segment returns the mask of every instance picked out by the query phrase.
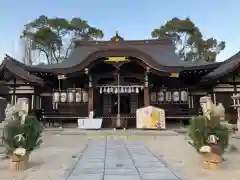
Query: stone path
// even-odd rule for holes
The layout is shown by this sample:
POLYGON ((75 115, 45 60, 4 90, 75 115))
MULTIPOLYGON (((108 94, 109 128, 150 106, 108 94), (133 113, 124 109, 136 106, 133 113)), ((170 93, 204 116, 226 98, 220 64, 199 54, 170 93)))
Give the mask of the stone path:
POLYGON ((81 157, 77 160, 76 164, 65 177, 64 180, 177 180, 179 179, 158 159, 140 142, 133 141, 115 140, 94 140, 90 141, 85 151, 83 152, 81 157))

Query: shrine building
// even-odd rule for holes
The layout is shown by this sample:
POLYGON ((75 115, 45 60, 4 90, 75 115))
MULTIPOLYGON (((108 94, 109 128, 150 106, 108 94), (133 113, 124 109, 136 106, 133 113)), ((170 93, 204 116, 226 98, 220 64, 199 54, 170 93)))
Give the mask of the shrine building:
POLYGON ((12 104, 16 103, 17 98, 23 97, 27 97, 30 102, 29 109, 35 111, 41 111, 42 116, 64 117, 64 121, 72 120, 82 117, 88 117, 90 111, 94 111, 94 117, 100 117, 103 119, 102 128, 114 127, 118 127, 136 128, 136 109, 151 105, 165 110, 166 117, 166 121, 170 121, 173 119, 187 119, 199 114, 200 109, 199 98, 203 96, 211 96, 214 104, 219 102, 223 103, 227 114, 236 114, 232 106, 232 101, 231 96, 240 91, 239 64, 240 66, 240 53, 237 54, 222 62, 211 62, 203 61, 191 62, 181 61, 175 52, 171 39, 164 37, 159 39, 139 40, 125 40, 117 34, 110 41, 90 41, 74 40, 75 45, 73 50, 69 57, 58 64, 50 64, 26 65, 20 62, 8 55, 6 55, 0 67, 0 78, 10 90, 6 97, 12 104), (116 124, 117 119, 120 119, 120 124, 116 124))

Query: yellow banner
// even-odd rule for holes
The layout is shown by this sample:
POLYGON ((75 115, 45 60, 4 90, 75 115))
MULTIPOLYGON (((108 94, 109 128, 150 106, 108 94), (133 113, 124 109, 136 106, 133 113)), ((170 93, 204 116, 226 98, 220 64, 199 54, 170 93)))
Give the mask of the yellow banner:
POLYGON ((116 62, 127 61, 128 59, 129 58, 124 56, 122 57, 108 57, 106 61, 105 59, 106 62, 116 62))
POLYGON ((179 77, 179 73, 172 73, 171 72, 170 77, 177 78, 179 77))

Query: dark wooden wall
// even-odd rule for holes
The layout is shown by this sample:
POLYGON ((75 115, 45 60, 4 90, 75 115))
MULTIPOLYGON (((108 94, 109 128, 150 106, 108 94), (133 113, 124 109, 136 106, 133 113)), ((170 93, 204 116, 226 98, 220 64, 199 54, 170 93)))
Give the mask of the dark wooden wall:
POLYGON ((58 111, 62 113, 71 113, 73 117, 74 116, 83 117, 88 117, 88 104, 87 102, 85 103, 59 103, 58 106, 58 111))
POLYGON ((236 108, 235 110, 232 106, 233 104, 233 99, 232 101, 231 97, 233 94, 233 92, 216 92, 216 103, 222 103, 225 109, 226 119, 227 120, 231 123, 236 124, 237 122, 237 113, 236 108))

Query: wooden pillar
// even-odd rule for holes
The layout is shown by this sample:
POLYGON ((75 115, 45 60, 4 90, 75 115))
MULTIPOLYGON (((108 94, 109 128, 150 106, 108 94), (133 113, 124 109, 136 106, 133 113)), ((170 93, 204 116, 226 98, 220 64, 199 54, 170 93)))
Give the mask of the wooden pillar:
POLYGON ((213 104, 217 105, 215 104, 217 104, 216 95, 216 91, 215 93, 214 88, 212 88, 212 89, 209 96, 211 97, 213 104))
POLYGON ((86 69, 84 70, 86 75, 87 75, 89 79, 88 86, 88 116, 89 116, 91 111, 93 111, 93 97, 94 99, 93 94, 94 94, 93 91, 92 82, 92 78, 90 74, 89 75, 89 71, 88 68, 84 68, 86 69))
POLYGON ((213 94, 213 102, 216 106, 217 102, 216 97, 216 93, 214 91, 213 94))
POLYGON ((234 72, 233 76, 233 80, 234 90, 234 94, 238 93, 237 92, 236 79, 236 74, 234 72))
POLYGON ((91 87, 89 87, 88 94, 88 116, 93 109, 93 88, 91 87))
POLYGON ((42 97, 43 96, 39 95, 39 109, 42 109, 42 97))
POLYGON ((150 103, 149 102, 149 87, 144 87, 144 104, 145 108, 147 105, 148 107, 150 103))
POLYGON ((148 77, 149 69, 151 68, 148 67, 146 68, 145 77, 144 92, 144 105, 145 107, 150 105, 149 100, 149 88, 148 77))
MULTIPOLYGON (((237 124, 236 130, 237 128, 239 131, 238 125, 239 127, 239 120, 240 108, 237 108, 233 106, 234 111, 235 112, 231 114, 235 114, 231 117, 231 119, 235 119, 237 121, 235 121, 237 124), (237 112, 235 110, 236 108, 237 112), (237 113, 237 118, 236 116, 237 113)), ((233 76, 233 83, 234 89, 233 96, 237 95, 237 86, 236 79, 237 73, 234 73, 233 76)), ((234 106, 236 102, 236 101, 235 97, 234 100, 233 99, 234 102, 234 106)), ((234 122, 228 121, 229 123, 233 123, 234 122)), ((239 103, 238 101, 237 103, 239 103)))
POLYGON ((31 110, 35 109, 35 95, 33 93, 31 96, 31 110))
POLYGON ((17 99, 16 94, 16 78, 14 78, 13 92, 12 97, 12 105, 15 105, 17 100, 15 99, 17 99))
POLYGON ((92 78, 89 74, 89 82, 88 97, 88 116, 89 116, 91 111, 93 111, 93 97, 94 99, 93 94, 94 94, 93 91, 92 82, 92 78))

